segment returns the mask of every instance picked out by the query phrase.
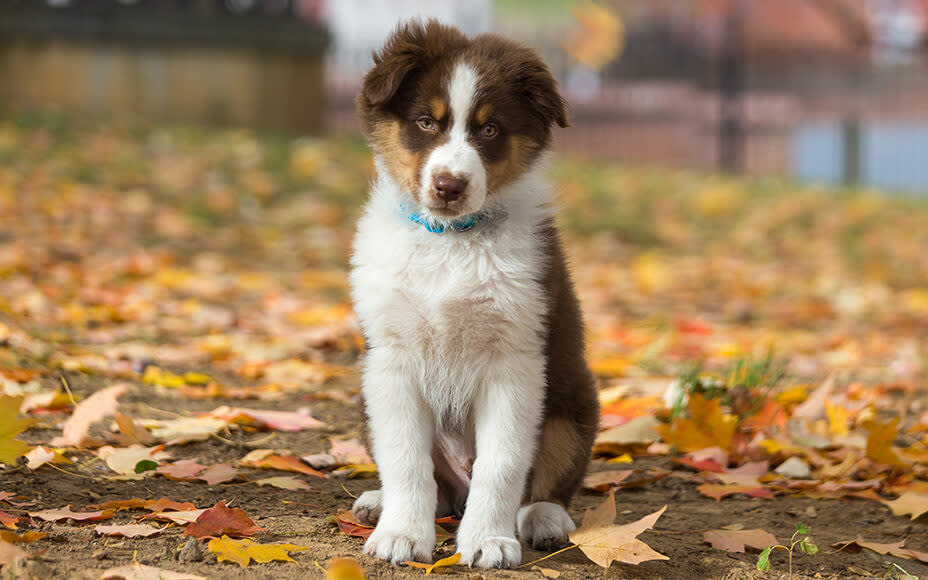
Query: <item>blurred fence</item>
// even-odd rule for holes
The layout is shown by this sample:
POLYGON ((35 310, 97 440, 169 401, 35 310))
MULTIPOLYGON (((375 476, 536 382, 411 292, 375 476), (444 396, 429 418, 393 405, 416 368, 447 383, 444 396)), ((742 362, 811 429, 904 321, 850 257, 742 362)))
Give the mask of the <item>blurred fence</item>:
POLYGON ((6 0, 0 4, 0 74, 7 81, 0 83, 0 105, 11 111, 53 107, 67 112, 112 116, 135 115, 153 119, 207 122, 293 131, 317 131, 322 128, 323 100, 323 57, 328 38, 323 28, 288 8, 275 12, 248 10, 248 4, 213 1, 156 1, 79 0, 58 6, 36 1, 6 0))

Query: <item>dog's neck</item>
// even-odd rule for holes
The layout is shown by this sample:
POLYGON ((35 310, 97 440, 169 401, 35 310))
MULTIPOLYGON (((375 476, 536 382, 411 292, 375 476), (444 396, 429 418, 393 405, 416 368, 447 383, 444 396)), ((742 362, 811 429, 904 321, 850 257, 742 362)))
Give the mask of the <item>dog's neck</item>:
POLYGON ((536 161, 530 169, 497 191, 489 193, 483 207, 476 213, 449 219, 429 215, 415 200, 411 193, 393 177, 382 157, 375 154, 377 178, 372 189, 371 207, 384 217, 390 215, 405 222, 411 227, 434 233, 456 232, 467 233, 490 229, 507 221, 512 228, 534 228, 539 224, 552 218, 554 213, 554 197, 552 189, 545 177, 548 161, 546 156, 536 161))

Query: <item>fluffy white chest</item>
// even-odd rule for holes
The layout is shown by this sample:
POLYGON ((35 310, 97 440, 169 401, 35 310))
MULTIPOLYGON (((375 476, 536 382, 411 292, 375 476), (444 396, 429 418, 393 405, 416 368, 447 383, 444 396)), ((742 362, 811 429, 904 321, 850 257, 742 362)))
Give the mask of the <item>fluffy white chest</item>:
POLYGON ((440 423, 442 415, 465 419, 471 400, 478 392, 494 362, 515 354, 540 357, 543 346, 544 316, 547 307, 541 283, 546 260, 537 234, 539 225, 549 213, 538 204, 526 204, 527 210, 517 205, 499 222, 478 225, 473 231, 436 234, 403 219, 388 196, 379 196, 376 187, 372 200, 359 223, 352 261, 351 281, 355 307, 370 347, 388 349, 403 358, 403 367, 414 374, 440 423))

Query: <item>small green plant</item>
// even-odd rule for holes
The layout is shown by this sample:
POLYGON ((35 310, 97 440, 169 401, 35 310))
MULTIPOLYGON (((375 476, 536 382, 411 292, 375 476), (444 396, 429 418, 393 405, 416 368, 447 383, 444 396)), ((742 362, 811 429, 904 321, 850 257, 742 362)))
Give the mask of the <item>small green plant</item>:
POLYGON ((917 577, 908 572, 896 563, 891 563, 886 573, 881 577, 887 580, 917 580, 917 577))
POLYGON ((682 372, 678 380, 680 387, 671 410, 671 416, 675 417, 685 412, 687 398, 694 393, 698 393, 709 399, 720 399, 742 420, 756 413, 762 406, 769 392, 782 382, 785 376, 785 361, 776 358, 773 352, 768 352, 764 357, 741 357, 731 362, 726 369, 717 373, 706 372, 701 363, 693 365, 682 372))
POLYGON ((758 570, 763 571, 769 570, 771 566, 770 561, 770 556, 773 550, 778 549, 782 549, 788 553, 788 577, 792 579, 792 560, 794 549, 798 545, 801 551, 810 555, 818 553, 819 549, 809 536, 810 528, 801 522, 796 524, 796 530, 790 539, 788 547, 784 545, 779 545, 769 546, 762 551, 758 557, 756 565, 758 570))

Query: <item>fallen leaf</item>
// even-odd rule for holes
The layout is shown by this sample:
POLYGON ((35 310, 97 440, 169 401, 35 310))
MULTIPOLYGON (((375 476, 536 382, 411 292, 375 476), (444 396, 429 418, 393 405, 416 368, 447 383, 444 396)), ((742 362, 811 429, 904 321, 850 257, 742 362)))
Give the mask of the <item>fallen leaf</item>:
POLYGON ((160 533, 164 529, 140 524, 127 524, 125 525, 98 525, 93 528, 95 532, 102 535, 117 536, 122 536, 131 538, 138 537, 146 537, 160 533))
POLYGON ((363 524, 356 519, 351 511, 347 510, 340 510, 335 516, 330 516, 329 520, 337 525, 342 531, 348 535, 367 539, 374 530, 376 527, 363 524))
POLYGON ((18 417, 23 397, 0 396, 0 462, 9 465, 15 465, 18 458, 26 454, 31 449, 29 445, 14 438, 35 422, 34 419, 18 417))
POLYGON ((897 434, 897 429, 899 421, 898 416, 890 421, 882 424, 875 419, 871 424, 866 444, 866 455, 873 461, 880 464, 895 466, 908 466, 901 459, 892 446, 897 434))
POLYGON ((156 473, 163 475, 169 479, 180 481, 194 481, 196 476, 206 467, 193 460, 185 459, 170 464, 158 466, 155 470, 156 473))
POLYGON ((157 500, 145 500, 143 507, 153 512, 161 512, 170 509, 170 510, 183 511, 194 510, 196 505, 191 502, 179 502, 166 498, 161 498, 157 500))
POLYGON ((243 567, 247 567, 251 560, 262 563, 277 561, 296 562, 289 556, 288 552, 308 550, 308 547, 291 544, 257 544, 248 539, 234 540, 223 534, 222 538, 211 539, 208 545, 209 551, 216 554, 218 562, 229 561, 237 563, 243 567))
POLYGON ((40 539, 48 535, 47 533, 30 531, 20 534, 6 530, 0 530, 0 540, 11 543, 31 543, 40 539))
POLYGON ((235 537, 249 536, 267 530, 256 525, 241 508, 228 508, 224 500, 220 500, 215 506, 206 510, 198 516, 195 522, 188 526, 184 534, 198 538, 211 537, 217 537, 221 535, 229 535, 235 537))
POLYGON ((614 494, 610 494, 600 506, 586 511, 580 527, 569 534, 570 541, 577 545, 590 560, 606 569, 614 561, 630 564, 637 564, 649 560, 669 558, 655 551, 636 537, 641 533, 652 527, 665 510, 667 506, 632 523, 623 525, 615 525, 616 510, 614 494))
POLYGON ((66 519, 71 519, 77 521, 99 521, 111 517, 115 511, 111 509, 88 512, 72 512, 70 505, 63 508, 46 510, 35 512, 29 512, 29 516, 41 519, 45 521, 58 521, 66 519))
POLYGON ((142 519, 166 519, 180 525, 185 525, 194 523, 207 509, 196 509, 195 510, 173 511, 159 511, 142 517, 142 519))
POLYGON ((144 427, 148 428, 153 436, 169 445, 175 445, 195 441, 205 440, 224 429, 227 425, 226 421, 207 416, 193 418, 187 417, 169 420, 144 420, 140 422, 144 427))
POLYGON ((617 487, 636 470, 626 469, 624 470, 613 470, 591 473, 584 478, 582 485, 584 489, 603 493, 611 490, 617 487))
POLYGON ((135 563, 129 565, 112 568, 103 572, 98 580, 208 580, 204 576, 175 572, 150 566, 135 563))
POLYGON ((726 451, 730 449, 737 424, 737 418, 733 415, 723 413, 720 400, 716 399, 708 399, 699 393, 694 393, 689 397, 688 408, 689 418, 679 417, 669 425, 662 425, 658 428, 664 440, 683 452, 690 452, 717 446, 726 451))
POLYGON ((630 451, 634 452, 643 449, 660 438, 658 427, 662 424, 651 415, 631 419, 626 423, 606 430, 597 435, 594 445, 594 453, 609 454, 616 455, 630 451))
POLYGON ((322 427, 326 424, 305 413, 228 407, 224 406, 212 411, 207 415, 231 423, 249 423, 275 430, 293 432, 322 427))
POLYGON ((928 511, 928 494, 924 493, 910 491, 902 493, 896 500, 882 500, 883 503, 890 508, 893 514, 898 515, 910 515, 913 521, 928 511))
POLYGON ((761 529, 741 530, 732 530, 722 529, 720 530, 711 530, 704 533, 703 541, 712 545, 714 548, 733 552, 744 553, 746 546, 761 550, 769 546, 777 545, 779 543, 772 534, 761 529))
POLYGON ((834 389, 835 382, 834 375, 829 375, 817 389, 811 393, 805 401, 800 404, 793 410, 792 419, 802 419, 815 420, 825 418, 826 414, 826 405, 834 389))
POLYGON ((53 439, 50 444, 56 447, 81 447, 85 443, 90 426, 94 423, 114 413, 118 406, 118 398, 127 392, 129 384, 117 384, 96 392, 82 402, 78 404, 71 416, 64 422, 61 436, 53 439))
POLYGON ((114 418, 121 435, 119 438, 122 445, 129 445, 136 444, 148 446, 158 442, 147 429, 134 421, 131 417, 115 411, 114 418))
POLYGON ((283 489, 296 490, 307 490, 311 487, 303 481, 293 476, 279 476, 255 480, 254 483, 261 486, 271 486, 283 489))
POLYGON ((553 569, 543 568, 536 565, 531 568, 532 571, 537 571, 541 574, 543 578, 550 579, 555 579, 560 578, 561 572, 553 569))
POLYGON ((25 455, 27 462, 27 467, 32 470, 35 470, 47 463, 60 464, 69 464, 73 462, 65 456, 63 449, 57 448, 51 448, 40 446, 36 446, 25 455))
POLYGON ((326 567, 326 580, 367 580, 362 567, 355 559, 348 557, 339 557, 328 560, 326 567))
POLYGON ((889 555, 899 557, 906 559, 914 559, 923 562, 928 562, 928 553, 918 551, 904 548, 905 539, 892 543, 879 543, 867 541, 859 538, 854 540, 843 541, 832 544, 831 546, 840 550, 848 547, 852 547, 868 549, 882 555, 889 555))
POLYGON ((118 474, 143 477, 149 475, 148 473, 141 474, 137 472, 136 468, 140 462, 149 461, 156 464, 169 457, 163 450, 164 445, 149 448, 135 445, 125 448, 115 448, 108 446, 101 447, 98 451, 98 455, 103 458, 110 469, 118 474))
POLYGON ((0 524, 10 529, 17 529, 16 523, 22 518, 15 515, 0 510, 0 524))
POLYGON ((244 466, 295 472, 325 478, 324 474, 308 466, 298 457, 291 455, 280 455, 276 454, 271 450, 259 449, 249 453, 240 460, 239 464, 244 466))
POLYGON ((423 569, 425 570, 425 575, 429 575, 437 568, 453 566, 459 562, 462 556, 460 553, 456 553, 451 556, 441 559, 431 564, 412 561, 406 561, 405 564, 411 567, 423 569))
POLYGON ((758 485, 730 484, 702 484, 696 489, 702 494, 718 501, 727 496, 737 494, 741 494, 763 499, 773 499, 773 494, 771 490, 765 487, 758 485))
POLYGON ((229 463, 220 463, 209 466, 200 473, 195 479, 203 481, 210 485, 216 485, 237 479, 240 475, 235 468, 229 463))

